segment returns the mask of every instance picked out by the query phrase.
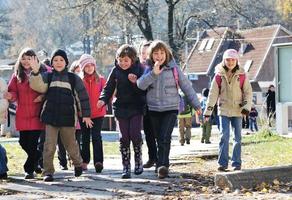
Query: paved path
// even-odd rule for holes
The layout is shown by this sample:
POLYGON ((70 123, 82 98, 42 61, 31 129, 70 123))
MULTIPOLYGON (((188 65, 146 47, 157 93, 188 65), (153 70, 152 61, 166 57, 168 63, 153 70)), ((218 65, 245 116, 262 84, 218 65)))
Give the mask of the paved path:
MULTIPOLYGON (((170 173, 170 177, 162 180, 159 180, 154 172, 154 167, 150 169, 146 169, 143 174, 137 176, 132 173, 132 178, 127 180, 121 179, 121 156, 105 156, 104 164, 105 168, 101 174, 96 174, 91 163, 88 170, 81 177, 75 178, 73 175, 73 171, 57 171, 55 174, 55 181, 51 183, 44 183, 40 177, 34 180, 28 181, 23 179, 23 177, 10 177, 13 179, 8 182, 4 182, 0 184, 0 189, 6 189, 11 192, 17 192, 15 194, 0 196, 0 200, 19 199, 93 199, 161 199, 165 191, 179 178, 180 174, 170 173)), ((214 127, 215 136, 212 137, 212 144, 201 144, 198 137, 192 140, 190 145, 181 146, 178 140, 178 133, 177 129, 174 130, 171 151, 171 163, 185 163, 190 161, 182 159, 186 155, 216 155, 218 146, 216 128, 214 127)), ((147 152, 146 145, 143 146, 143 160, 147 161, 147 152)), ((199 127, 192 130, 193 135, 197 136, 201 133, 199 127)), ((134 163, 132 155, 132 163, 134 163)))

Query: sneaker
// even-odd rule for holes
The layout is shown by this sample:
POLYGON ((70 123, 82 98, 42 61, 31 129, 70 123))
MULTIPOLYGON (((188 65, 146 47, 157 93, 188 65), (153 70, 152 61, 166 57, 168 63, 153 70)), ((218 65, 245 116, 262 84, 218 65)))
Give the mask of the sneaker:
POLYGON ((201 143, 204 143, 204 139, 201 139, 201 143))
POLYGON ((237 171, 241 170, 241 166, 237 166, 233 167, 234 172, 235 171, 237 171))
POLYGON ((149 160, 143 165, 143 168, 150 168, 155 165, 155 161, 149 160))
POLYGON ((83 169, 81 166, 79 167, 75 167, 74 169, 74 173, 75 177, 78 177, 82 175, 83 169))
POLYGON ((46 175, 43 179, 43 181, 47 182, 51 182, 54 181, 53 175, 47 174, 49 175, 46 175))
POLYGON ((25 175, 24 179, 34 179, 34 174, 32 173, 25 173, 25 175))
POLYGON ((61 164, 60 169, 63 170, 68 170, 68 169, 67 165, 62 166, 61 164))
POLYGON ((97 162, 96 164, 95 162, 95 169, 96 173, 101 173, 103 169, 103 164, 101 162, 97 162))
POLYGON ((218 167, 218 171, 225 172, 226 172, 227 168, 228 167, 220 166, 218 167))
POLYGON ((186 140, 186 144, 190 144, 190 140, 186 140))
POLYGON ((211 142, 209 141, 205 141, 205 144, 211 144, 211 142))
POLYGON ((82 163, 82 167, 81 165, 83 171, 87 171, 88 170, 87 165, 89 164, 85 163, 82 163))
POLYGON ((163 179, 167 177, 168 177, 168 175, 169 171, 167 167, 163 166, 162 166, 158 168, 158 178, 163 179))

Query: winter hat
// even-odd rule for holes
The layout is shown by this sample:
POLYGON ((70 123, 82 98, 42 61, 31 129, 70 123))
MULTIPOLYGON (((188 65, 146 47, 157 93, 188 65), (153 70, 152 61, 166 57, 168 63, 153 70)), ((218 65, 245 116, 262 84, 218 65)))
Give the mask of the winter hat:
POLYGON ((67 55, 65 51, 61 49, 57 49, 54 51, 53 52, 51 56, 51 65, 52 65, 54 57, 56 56, 60 56, 63 57, 66 63, 66 67, 67 67, 69 63, 67 55))
POLYGON ((224 52, 223 56, 223 60, 230 58, 237 59, 238 60, 239 59, 238 52, 234 49, 228 49, 224 52))
POLYGON ((87 64, 94 64, 95 68, 96 66, 96 61, 93 56, 92 56, 88 54, 84 54, 80 57, 79 62, 79 64, 81 68, 82 72, 84 68, 87 64))

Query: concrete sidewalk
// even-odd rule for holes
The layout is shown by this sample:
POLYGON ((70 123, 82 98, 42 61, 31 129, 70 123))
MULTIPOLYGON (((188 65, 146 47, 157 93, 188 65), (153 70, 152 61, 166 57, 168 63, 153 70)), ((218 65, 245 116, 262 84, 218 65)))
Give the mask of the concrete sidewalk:
MULTIPOLYGON (((101 174, 96 174, 92 163, 89 164, 89 170, 84 173, 81 177, 75 178, 73 175, 73 170, 64 172, 65 171, 56 171, 55 176, 55 181, 51 183, 44 183, 40 176, 33 180, 24 180, 23 176, 19 177, 15 176, 11 177, 11 181, 3 182, 0 185, 0 189, 11 191, 11 195, 0 196, 0 200, 3 199, 7 200, 11 199, 87 199, 91 198, 100 199, 161 199, 164 193, 172 182, 181 176, 170 171, 170 177, 165 179, 160 180, 154 172, 154 167, 146 170, 139 176, 132 174, 132 179, 121 179, 122 166, 121 155, 111 156, 105 155, 104 164, 104 168, 105 168, 101 174)), ((190 145, 181 146, 178 140, 178 131, 176 128, 173 133, 173 137, 171 146, 170 159, 170 163, 186 163, 191 161, 184 160, 184 156, 189 155, 206 156, 213 155, 211 156, 217 155, 218 143, 217 137, 215 136, 211 138, 212 144, 201 144, 199 138, 192 139, 190 145)), ((143 146, 143 157, 144 163, 147 159, 147 149, 145 143, 143 146)), ((192 135, 198 136, 200 132, 199 128, 192 129, 192 135)), ((132 156, 132 169, 134 166, 133 154, 132 156)))

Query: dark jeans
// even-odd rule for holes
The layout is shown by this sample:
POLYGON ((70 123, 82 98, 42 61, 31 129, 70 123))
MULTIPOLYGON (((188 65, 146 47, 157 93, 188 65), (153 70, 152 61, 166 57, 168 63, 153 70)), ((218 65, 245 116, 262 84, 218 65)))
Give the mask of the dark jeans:
POLYGON ((103 119, 103 117, 99 117, 97 118, 91 119, 93 122, 93 127, 91 128, 87 128, 85 124, 86 123, 81 123, 82 133, 81 155, 84 163, 89 163, 90 161, 90 135, 92 139, 94 163, 100 162, 103 163, 103 146, 102 141, 101 130, 103 119))
POLYGON ((38 142, 40 135, 41 131, 39 130, 34 130, 30 131, 21 131, 20 130, 19 143, 24 151, 25 151, 28 157, 24 165, 24 171, 27 173, 33 173, 37 167, 40 153, 38 150, 37 145, 38 147, 38 142))
POLYGON ((123 147, 130 147, 130 142, 131 140, 134 146, 141 145, 142 142, 141 129, 142 115, 135 115, 135 116, 128 118, 118 118, 119 125, 121 134, 120 141, 120 145, 123 147))
POLYGON ((143 123, 145 138, 148 149, 149 160, 152 161, 156 162, 157 160, 157 148, 156 137, 154 131, 153 132, 152 127, 148 111, 147 111, 143 118, 143 123))
POLYGON ((159 112, 150 111, 149 114, 154 133, 157 134, 158 152, 158 160, 156 166, 157 168, 161 166, 164 166, 169 167, 169 155, 170 151, 171 137, 177 118, 177 111, 173 111, 159 112))

